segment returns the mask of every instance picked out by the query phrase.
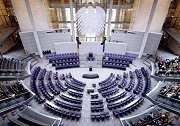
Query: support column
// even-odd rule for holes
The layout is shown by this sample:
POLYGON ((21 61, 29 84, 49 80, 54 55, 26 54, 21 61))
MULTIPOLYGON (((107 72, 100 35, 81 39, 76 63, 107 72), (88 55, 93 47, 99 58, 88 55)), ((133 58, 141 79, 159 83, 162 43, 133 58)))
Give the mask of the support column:
POLYGON ((71 21, 71 25, 72 35, 72 41, 75 42, 75 36, 74 25, 74 21, 73 8, 73 4, 72 0, 69 0, 70 8, 71 21))
POLYGON ((107 42, 111 41, 110 40, 110 33, 111 25, 112 11, 113 0, 110 0, 109 14, 108 21, 107 35, 107 42))
POLYGON ((35 40, 38 50, 40 57, 40 58, 44 58, 43 57, 42 51, 39 38, 36 28, 33 16, 32 11, 31 9, 29 0, 25 0, 25 3, 27 11, 30 21, 32 28, 33 33, 35 38, 35 40))
POLYGON ((143 54, 146 43, 148 38, 148 33, 149 35, 150 28, 153 18, 155 11, 158 1, 159 0, 154 0, 153 3, 150 14, 147 25, 145 31, 142 42, 140 50, 138 57, 139 58, 141 58, 143 54))

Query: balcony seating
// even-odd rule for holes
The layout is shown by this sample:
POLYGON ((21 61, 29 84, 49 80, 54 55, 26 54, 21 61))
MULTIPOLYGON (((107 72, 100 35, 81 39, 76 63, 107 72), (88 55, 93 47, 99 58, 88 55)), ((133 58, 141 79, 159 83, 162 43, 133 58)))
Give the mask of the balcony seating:
POLYGON ((139 119, 137 120, 137 116, 132 123, 132 121, 130 121, 130 125, 133 126, 145 126, 149 125, 153 126, 157 125, 168 126, 173 126, 177 123, 174 123, 174 120, 172 116, 171 118, 171 113, 169 114, 170 113, 166 113, 162 111, 158 112, 152 112, 147 115, 144 115, 144 116, 140 118, 141 117, 138 117, 139 119))
POLYGON ((5 82, 7 81, 1 81, 0 84, 0 112, 2 113, 11 111, 15 108, 21 106, 21 104, 27 104, 32 100, 33 96, 33 94, 26 89, 20 81, 16 81, 10 82, 12 81, 5 82))
POLYGON ((1 58, 0 59, 0 71, 3 72, 20 72, 25 70, 25 63, 17 59, 11 58, 13 59, 1 58))
POLYGON ((155 69, 156 67, 155 74, 156 76, 160 76, 161 78, 161 76, 178 77, 180 76, 180 57, 177 57, 171 60, 167 59, 162 61, 157 61, 155 64, 155 69))
POLYGON ((170 85, 169 86, 167 82, 166 85, 162 87, 161 88, 159 92, 158 93, 158 98, 157 100, 161 102, 163 102, 167 105, 172 106, 175 108, 180 109, 180 105, 179 107, 180 101, 180 92, 179 94, 180 90, 180 86, 179 82, 175 82, 177 83, 174 83, 170 85))
POLYGON ((25 78, 29 76, 28 72, 26 71, 26 67, 27 63, 22 61, 18 59, 10 58, 12 59, 4 58, 4 57, 2 58, 1 56, 0 61, 0 79, 7 80, 16 80, 17 78, 21 79, 19 78, 25 78))
POLYGON ((94 120, 100 120, 109 119, 110 117, 109 112, 102 112, 98 113, 91 113, 91 119, 94 120))

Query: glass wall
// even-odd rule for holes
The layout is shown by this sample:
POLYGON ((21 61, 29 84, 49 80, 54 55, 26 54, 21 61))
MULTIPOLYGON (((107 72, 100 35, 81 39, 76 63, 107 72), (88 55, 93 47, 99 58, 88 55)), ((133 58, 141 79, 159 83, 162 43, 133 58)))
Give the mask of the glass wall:
MULTIPOLYGON (((95 37, 96 39, 96 41, 101 41, 104 36, 107 36, 108 21, 109 15, 110 0, 73 0, 73 13, 74 17, 71 18, 69 0, 46 0, 49 2, 47 2, 49 9, 49 13, 50 19, 49 21, 51 28, 55 29, 62 28, 70 28, 71 30, 71 20, 75 21, 74 22, 75 36, 79 36, 80 40, 83 41, 89 40, 89 38, 87 37, 95 37), (105 19, 105 28, 101 34, 97 36, 98 35, 92 36, 87 36, 82 34, 78 31, 76 23, 76 14, 79 9, 83 7, 89 7, 87 6, 91 6, 94 8, 97 6, 103 8, 106 14, 105 19)), ((111 19, 111 23, 110 30, 113 29, 129 29, 132 15, 133 9, 133 4, 135 0, 113 0, 112 11, 111 19)))

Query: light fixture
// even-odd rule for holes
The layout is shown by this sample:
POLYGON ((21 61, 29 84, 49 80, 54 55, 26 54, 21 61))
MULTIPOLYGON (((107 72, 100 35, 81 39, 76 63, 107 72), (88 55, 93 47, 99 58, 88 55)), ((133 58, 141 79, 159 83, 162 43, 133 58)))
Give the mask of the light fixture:
POLYGON ((105 27, 105 13, 104 9, 100 8, 102 7, 97 6, 94 8, 91 6, 87 6, 89 7, 83 7, 78 10, 76 14, 76 22, 78 31, 83 35, 88 36, 94 36, 98 35, 103 32, 103 31, 105 27))

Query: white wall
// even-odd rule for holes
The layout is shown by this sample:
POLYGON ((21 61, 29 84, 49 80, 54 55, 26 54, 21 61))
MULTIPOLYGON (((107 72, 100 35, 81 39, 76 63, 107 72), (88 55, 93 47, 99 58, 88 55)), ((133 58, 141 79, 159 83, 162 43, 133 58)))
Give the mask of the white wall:
MULTIPOLYGON (((38 35, 39 35, 40 43, 42 50, 43 51, 48 50, 55 51, 54 43, 65 42, 70 42, 71 40, 71 35, 70 31, 71 30, 67 31, 69 29, 65 29, 61 31, 65 31, 60 33, 53 32, 55 33, 47 33, 47 31, 45 30, 41 31, 37 31, 38 35)), ((34 37, 33 32, 20 32, 20 36, 24 47, 27 53, 36 53, 38 52, 34 37)))
POLYGON ((79 46, 79 53, 83 55, 84 54, 89 54, 87 53, 91 52, 98 55, 102 55, 103 53, 103 45, 102 47, 101 42, 81 42, 81 44, 79 46))
MULTIPOLYGON (((137 31, 133 31, 128 33, 129 32, 123 32, 126 30, 115 30, 114 33, 111 33, 111 42, 117 42, 117 41, 122 43, 126 43, 127 45, 127 53, 138 54, 139 54, 140 48, 141 46, 144 33, 144 32, 137 31)), ((155 54, 159 45, 160 40, 162 35, 161 33, 149 33, 146 45, 144 51, 144 53, 153 54, 155 54)))
MULTIPOLYGON (((147 24, 151 9, 152 8, 153 0, 140 0, 140 3, 137 15, 135 18, 134 24, 132 30, 140 31, 144 32, 147 24)), ((158 2, 153 19, 150 30, 150 32, 156 32, 160 33, 165 19, 168 12, 168 10, 170 3, 171 0, 158 0, 158 2)))
MULTIPOLYGON (((32 29, 30 21, 28 15, 25 3, 25 0, 11 0, 15 13, 16 17, 17 17, 18 21, 21 31, 31 31, 32 29)), ((29 0, 30 2, 31 7, 35 23, 37 31, 38 30, 43 30, 48 29, 48 26, 46 18, 45 11, 44 7, 43 0, 29 0)))

